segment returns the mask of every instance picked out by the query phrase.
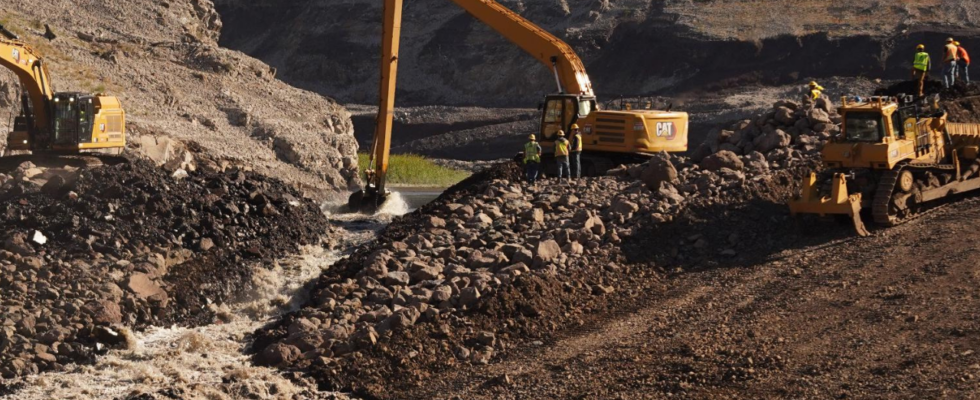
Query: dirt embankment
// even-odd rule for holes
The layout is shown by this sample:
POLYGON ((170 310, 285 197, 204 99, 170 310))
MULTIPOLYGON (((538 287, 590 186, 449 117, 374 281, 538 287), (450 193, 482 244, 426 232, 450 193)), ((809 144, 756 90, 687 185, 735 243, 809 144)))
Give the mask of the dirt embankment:
MULTIPOLYGON (((897 79, 907 76, 915 44, 926 43, 937 59, 943 39, 952 34, 969 46, 980 38, 979 6, 971 0, 921 0, 877 7, 828 1, 749 2, 725 0, 670 2, 644 0, 533 2, 510 0, 501 2, 571 44, 584 60, 599 96, 606 99, 631 96, 754 85, 791 84, 808 77, 825 78, 837 76, 897 79)), ((365 0, 344 2, 324 1, 253 2, 218 0, 216 4, 226 26, 220 43, 259 58, 278 68, 285 80, 297 86, 336 96, 345 102, 373 103, 377 90, 381 3, 365 0)), ((399 90, 400 105, 428 104, 532 107, 543 94, 556 91, 550 71, 493 31, 451 3, 438 0, 424 0, 405 4, 399 90)))
MULTIPOLYGON (((157 137, 172 138, 188 144, 194 142, 196 156, 213 162, 248 167, 266 175, 275 176, 319 196, 346 189, 356 181, 356 145, 349 113, 331 99, 292 87, 276 79, 276 69, 244 54, 220 47, 217 42, 223 23, 210 0, 73 2, 60 0, 44 2, 13 0, 5 3, 0 20, 43 56, 51 73, 52 85, 56 91, 104 92, 118 97, 126 111, 130 147, 137 149, 155 142, 157 137), (58 35, 53 41, 43 38, 45 23, 58 35)), ((19 111, 19 101, 12 101, 17 85, 13 73, 0 72, 0 106, 4 115, 19 111)))
POLYGON ((0 331, 0 373, 5 378, 58 369, 70 362, 87 362, 110 346, 125 345, 125 336, 118 333, 121 328, 171 324, 192 325, 213 323, 215 307, 234 299, 251 281, 253 261, 275 258, 297 250, 302 244, 317 244, 332 229, 318 206, 283 182, 238 169, 223 173, 195 172, 173 176, 142 159, 113 160, 117 164, 91 168, 63 164, 64 159, 54 159, 49 166, 26 162, 0 172, 0 230, 6 233, 0 252, 0 287, 3 293, 0 306, 7 322, 0 331))

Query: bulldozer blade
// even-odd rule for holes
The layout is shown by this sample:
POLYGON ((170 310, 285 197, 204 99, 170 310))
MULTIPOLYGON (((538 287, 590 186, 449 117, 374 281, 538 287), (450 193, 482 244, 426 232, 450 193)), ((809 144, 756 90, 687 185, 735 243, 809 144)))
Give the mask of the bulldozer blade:
POLYGON ((860 202, 850 201, 852 212, 850 213, 856 233, 862 237, 866 237, 870 235, 870 233, 864 224, 860 214, 861 208, 860 202))

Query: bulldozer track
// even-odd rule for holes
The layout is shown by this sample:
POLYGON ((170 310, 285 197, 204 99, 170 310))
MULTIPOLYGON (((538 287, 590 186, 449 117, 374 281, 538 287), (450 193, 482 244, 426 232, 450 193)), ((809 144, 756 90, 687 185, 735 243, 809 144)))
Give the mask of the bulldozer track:
POLYGON ((879 180, 873 201, 873 209, 872 207, 874 221, 879 224, 887 226, 894 226, 899 223, 898 219, 893 216, 889 215, 889 207, 894 189, 897 184, 899 175, 905 166, 884 172, 879 180))
POLYGON ((874 221, 878 224, 890 227, 896 226, 919 218, 946 207, 950 203, 941 203, 942 199, 928 203, 918 203, 919 211, 912 213, 908 216, 900 219, 888 214, 890 204, 899 176, 903 170, 908 169, 953 171, 956 167, 946 164, 915 164, 913 165, 904 165, 899 168, 885 172, 879 182, 873 203, 873 211, 874 221), (883 195, 887 189, 887 196, 883 195))

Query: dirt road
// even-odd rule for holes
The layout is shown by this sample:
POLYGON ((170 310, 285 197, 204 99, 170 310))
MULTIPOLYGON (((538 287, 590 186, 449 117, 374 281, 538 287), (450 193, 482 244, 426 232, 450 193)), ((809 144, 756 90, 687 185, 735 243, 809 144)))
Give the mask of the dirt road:
MULTIPOLYGON (((740 267, 720 259, 717 267, 675 273, 644 285, 649 289, 609 310, 584 317, 582 326, 557 333, 551 341, 532 343, 487 366, 471 366, 446 373, 405 398, 662 398, 674 395, 686 398, 976 398, 980 369, 980 303, 977 234, 973 220, 980 215, 980 200, 973 199, 950 205, 900 227, 880 231, 866 239, 841 237, 833 232, 817 234, 830 241, 825 244, 773 252, 762 262, 740 267)), ((817 230, 833 229, 833 225, 818 225, 817 230)))

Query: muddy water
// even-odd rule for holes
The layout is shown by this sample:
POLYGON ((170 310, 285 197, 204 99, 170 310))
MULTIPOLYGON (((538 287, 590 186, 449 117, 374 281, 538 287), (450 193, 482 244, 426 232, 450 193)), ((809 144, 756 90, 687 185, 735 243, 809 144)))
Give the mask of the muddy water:
MULTIPOLYGON (((153 327, 141 332, 123 332, 128 338, 128 349, 110 351, 93 365, 69 365, 65 371, 29 377, 20 382, 7 382, 19 390, 0 399, 7 400, 62 399, 119 399, 133 397, 142 393, 154 394, 161 398, 202 399, 348 399, 343 393, 318 392, 314 382, 295 382, 282 377, 279 370, 254 366, 243 352, 249 341, 248 335, 283 312, 294 309, 303 303, 313 280, 343 255, 320 247, 305 247, 299 254, 265 265, 255 265, 252 289, 232 304, 213 306, 219 317, 219 323, 196 328, 170 327, 153 327)), ((396 193, 380 212, 374 216, 356 215, 330 215, 332 220, 341 224, 348 230, 341 248, 349 248, 369 240, 395 216, 403 214, 418 206, 418 199, 411 205, 396 193)))

